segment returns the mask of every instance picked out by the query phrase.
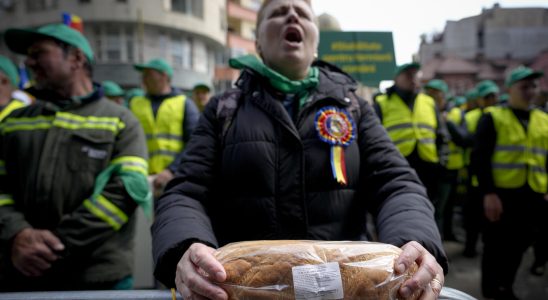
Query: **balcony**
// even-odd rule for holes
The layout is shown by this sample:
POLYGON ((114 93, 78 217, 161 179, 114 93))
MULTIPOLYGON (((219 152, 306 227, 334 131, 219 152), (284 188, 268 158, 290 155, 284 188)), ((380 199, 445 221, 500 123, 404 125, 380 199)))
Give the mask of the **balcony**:
POLYGON ((228 38, 227 43, 229 48, 234 48, 243 49, 248 53, 254 53, 256 52, 255 48, 255 44, 254 40, 247 39, 240 36, 236 34, 228 32, 228 38))
POLYGON ((237 3, 232 1, 228 1, 227 5, 227 9, 228 17, 231 18, 248 21, 249 22, 255 23, 257 18, 257 13, 254 11, 250 9, 244 7, 237 3))

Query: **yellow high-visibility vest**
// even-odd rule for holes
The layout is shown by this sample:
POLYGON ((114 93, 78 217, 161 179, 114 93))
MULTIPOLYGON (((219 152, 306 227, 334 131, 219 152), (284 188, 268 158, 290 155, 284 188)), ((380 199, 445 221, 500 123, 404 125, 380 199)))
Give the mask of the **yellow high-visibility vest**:
POLYGON ((390 137, 403 155, 407 157, 411 154, 416 146, 420 158, 425 161, 435 163, 439 162, 436 144, 436 130, 438 126, 436 117, 434 100, 430 97, 424 94, 418 94, 415 100, 413 111, 407 105, 396 93, 392 93, 389 99, 387 95, 381 95, 377 97, 377 101, 381 109, 383 126, 386 128, 390 137))
MULTIPOLYGON (((495 107, 491 106, 484 109, 480 108, 476 108, 470 111, 465 114, 465 119, 468 132, 472 134, 476 133, 479 121, 484 113, 489 112, 495 107)), ((466 166, 470 165, 471 157, 471 149, 465 149, 465 164, 466 166)), ((472 186, 475 187, 479 186, 478 182, 477 175, 472 174, 470 181, 472 186)))
POLYGON ((179 153, 184 149, 183 136, 183 122, 186 97, 183 94, 162 100, 155 119, 150 100, 143 96, 138 96, 132 99, 130 103, 130 108, 140 122, 146 135, 149 155, 149 174, 156 174, 161 172, 170 165, 179 153))
POLYGON ((466 111, 465 117, 467 129, 469 133, 475 134, 479 121, 479 120, 483 114, 483 110, 480 108, 476 108, 472 110, 467 112, 466 111))
POLYGON ((1 121, 6 117, 13 111, 16 109, 26 106, 26 104, 21 101, 20 101, 16 99, 12 99, 0 112, 0 121, 1 121))
MULTIPOLYGON (((458 146, 453 142, 449 140, 449 153, 448 160, 446 168, 449 170, 458 170, 464 167, 464 149, 458 146)), ((448 120, 457 125, 461 125, 463 120, 462 111, 459 107, 453 107, 449 112, 447 116, 448 120)))
POLYGON ((547 192, 548 178, 546 171, 546 157, 548 153, 548 114, 536 109, 531 110, 529 124, 526 132, 521 124, 510 108, 504 107, 492 108, 491 113, 494 125, 497 135, 496 147, 492 158, 492 173, 495 186, 501 188, 518 188, 528 184, 533 191, 544 194, 547 192))

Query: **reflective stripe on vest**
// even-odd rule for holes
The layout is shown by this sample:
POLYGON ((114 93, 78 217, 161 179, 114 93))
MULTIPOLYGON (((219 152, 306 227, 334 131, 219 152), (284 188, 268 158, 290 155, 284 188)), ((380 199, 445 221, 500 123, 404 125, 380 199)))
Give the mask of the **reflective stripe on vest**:
POLYGON ((377 101, 381 109, 383 124, 393 142, 404 156, 410 155, 417 145, 419 155, 422 160, 435 163, 439 161, 435 142, 437 123, 434 100, 429 96, 422 94, 418 94, 415 100, 413 112, 410 110, 407 104, 394 92, 389 98, 385 95, 381 95, 377 97, 377 101))
MULTIPOLYGON (((464 167, 464 149, 458 146, 453 142, 449 140, 448 146, 449 144, 449 153, 448 160, 446 168, 449 170, 458 170, 464 167)), ((463 119, 463 111, 458 107, 453 107, 449 112, 447 116, 447 120, 457 125, 458 126, 462 125, 463 119)))
POLYGON ((2 160, 0 160, 0 176, 6 175, 5 162, 2 160))
POLYGON ((14 201, 11 195, 5 194, 0 194, 0 207, 2 206, 13 205, 14 203, 14 201))
POLYGON ((102 195, 98 195, 96 199, 86 199, 83 204, 91 213, 104 222, 108 224, 117 232, 128 220, 128 216, 119 208, 102 195))
POLYGON ((149 155, 149 174, 155 174, 160 173, 171 164, 176 157, 184 148, 183 137, 183 121, 186 97, 182 95, 178 95, 170 98, 164 99, 159 108, 155 119, 150 100, 141 96, 133 98, 130 103, 130 108, 140 122, 143 128, 147 138, 147 144, 149 155))
POLYGON ((26 104, 19 100, 15 99, 14 99, 10 101, 7 106, 4 107, 0 112, 0 121, 2 120, 10 114, 14 110, 25 106, 26 104))
POLYGON ((529 124, 526 133, 520 122, 510 108, 502 107, 498 107, 491 110, 494 127, 497 133, 497 138, 495 150, 492 159, 492 173, 495 186, 501 188, 518 188, 523 186, 527 183, 533 191, 544 194, 547 192, 548 178, 546 171, 546 157, 548 153, 548 114, 536 109, 531 111, 529 124))
POLYGON ((18 131, 46 130, 52 127, 57 127, 70 130, 100 130, 109 131, 116 135, 117 135, 119 131, 125 128, 125 124, 117 117, 108 117, 82 116, 65 112, 57 112, 55 116, 47 116, 8 118, 0 126, 1 133, 8 133, 18 131))
POLYGON ((122 156, 114 159, 110 162, 110 165, 121 165, 121 171, 136 172, 142 174, 146 177, 148 176, 148 162, 144 159, 140 157, 134 156, 122 156))

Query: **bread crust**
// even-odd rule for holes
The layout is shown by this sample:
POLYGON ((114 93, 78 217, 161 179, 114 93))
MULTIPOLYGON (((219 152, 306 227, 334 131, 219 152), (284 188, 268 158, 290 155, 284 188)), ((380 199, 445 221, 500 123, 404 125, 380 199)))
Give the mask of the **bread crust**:
POLYGON ((223 265, 227 273, 227 280, 219 285, 229 294, 229 299, 239 300, 248 299, 295 299, 292 268, 298 266, 323 264, 333 262, 338 262, 344 294, 344 299, 396 299, 397 291, 402 282, 417 270, 416 263, 405 274, 396 276, 393 268, 395 259, 400 255, 402 249, 387 244, 364 242, 339 242, 278 240, 277 241, 257 241, 234 243, 221 248, 215 253, 216 257, 223 265))

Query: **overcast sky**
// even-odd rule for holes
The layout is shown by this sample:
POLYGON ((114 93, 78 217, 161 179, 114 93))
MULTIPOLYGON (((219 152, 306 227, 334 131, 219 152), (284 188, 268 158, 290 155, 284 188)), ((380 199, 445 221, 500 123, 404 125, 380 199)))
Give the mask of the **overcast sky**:
POLYGON ((378 0, 374 1, 368 0, 312 0, 316 14, 328 13, 336 18, 344 31, 393 31, 397 65, 411 61, 412 55, 418 51, 421 33, 429 34, 443 31, 446 20, 458 20, 463 18, 480 14, 483 8, 490 8, 497 2, 503 7, 541 7, 548 8, 548 0, 509 0, 503 1, 481 0, 454 0, 450 1, 418 0, 378 0))

